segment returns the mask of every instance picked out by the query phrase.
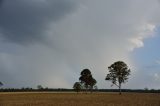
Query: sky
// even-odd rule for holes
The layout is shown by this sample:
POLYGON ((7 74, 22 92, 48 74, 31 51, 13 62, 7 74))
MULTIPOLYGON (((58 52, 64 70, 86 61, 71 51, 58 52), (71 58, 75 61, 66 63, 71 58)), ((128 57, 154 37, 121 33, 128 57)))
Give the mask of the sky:
POLYGON ((97 81, 98 88, 117 88, 115 87, 111 87, 111 82, 105 81, 105 78, 108 72, 108 66, 119 60, 125 62, 131 70, 128 82, 121 86, 122 88, 135 89, 142 89, 146 88, 153 89, 160 89, 160 49, 158 48, 160 44, 160 0, 0 0, 0 81, 4 83, 4 88, 14 88, 31 87, 35 88, 38 84, 44 87, 55 88, 72 88, 74 82, 79 81, 80 73, 83 69, 87 68, 91 70, 93 76, 97 81))

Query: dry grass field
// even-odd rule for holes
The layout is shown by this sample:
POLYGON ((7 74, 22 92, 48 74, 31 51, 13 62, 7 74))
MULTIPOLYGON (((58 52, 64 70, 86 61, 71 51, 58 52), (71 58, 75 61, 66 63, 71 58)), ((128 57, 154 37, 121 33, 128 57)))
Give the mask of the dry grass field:
POLYGON ((124 93, 121 95, 116 94, 118 93, 98 93, 86 94, 82 93, 78 94, 74 93, 42 93, 38 92, 36 93, 0 93, 0 106, 160 106, 160 94, 156 94, 134 93, 124 93))

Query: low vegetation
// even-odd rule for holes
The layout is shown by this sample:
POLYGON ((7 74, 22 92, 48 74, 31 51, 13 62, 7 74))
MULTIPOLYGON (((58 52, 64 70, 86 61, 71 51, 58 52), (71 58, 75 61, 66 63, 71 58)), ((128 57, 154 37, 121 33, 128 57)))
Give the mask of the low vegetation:
POLYGON ((12 92, 14 93, 10 93, 6 92, 8 93, 0 93, 0 106, 160 106, 160 96, 159 94, 143 93, 123 93, 123 95, 118 95, 115 93, 91 93, 87 94, 83 93, 75 94, 77 93, 50 93, 46 92, 42 93, 38 92, 37 93, 29 92, 31 93, 26 93, 20 92, 22 93, 18 93, 12 92))

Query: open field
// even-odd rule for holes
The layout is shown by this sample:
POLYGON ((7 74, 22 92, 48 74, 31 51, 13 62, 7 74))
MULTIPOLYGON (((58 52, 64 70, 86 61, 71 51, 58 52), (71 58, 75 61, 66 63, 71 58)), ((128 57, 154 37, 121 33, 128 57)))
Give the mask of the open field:
POLYGON ((74 93, 51 93, 47 92, 43 93, 39 92, 35 93, 32 92, 28 93, 23 92, 21 93, 0 93, 0 106, 160 106, 160 94, 142 93, 124 93, 121 95, 116 94, 118 93, 95 93, 89 94, 91 93, 86 94, 82 93, 78 94, 74 93))

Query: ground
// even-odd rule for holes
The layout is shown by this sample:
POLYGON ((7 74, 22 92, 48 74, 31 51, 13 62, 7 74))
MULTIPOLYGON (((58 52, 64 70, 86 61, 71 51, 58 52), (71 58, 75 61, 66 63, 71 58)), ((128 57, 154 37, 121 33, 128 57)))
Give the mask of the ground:
POLYGON ((36 92, 38 93, 30 92, 31 93, 24 92, 18 93, 0 93, 0 106, 160 106, 160 94, 144 93, 123 93, 122 95, 118 95, 118 93, 97 93, 99 92, 93 93, 87 93, 89 94, 82 93, 76 94, 78 93, 59 93, 41 92, 36 92))

